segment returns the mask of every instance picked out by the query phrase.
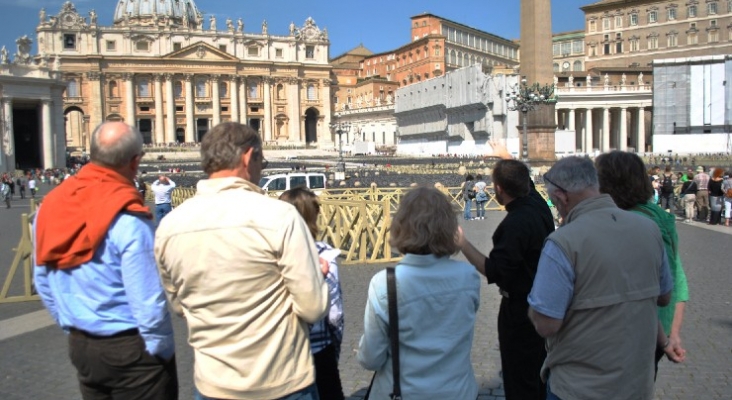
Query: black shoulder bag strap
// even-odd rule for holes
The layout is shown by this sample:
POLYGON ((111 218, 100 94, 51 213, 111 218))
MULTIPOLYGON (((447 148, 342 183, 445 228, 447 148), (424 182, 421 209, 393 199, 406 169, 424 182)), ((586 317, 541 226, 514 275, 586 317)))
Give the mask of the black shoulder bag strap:
MULTIPOLYGON (((393 392, 390 396, 392 400, 401 400, 400 373, 399 364, 398 321, 396 281, 395 272, 394 268, 386 268, 388 303, 389 313, 389 327, 390 345, 392 352, 393 384, 393 392)), ((371 391, 376 374, 375 372, 365 395, 364 400, 369 400, 371 391)))
POLYGON ((392 400, 401 400, 400 371, 399 344, 399 322, 397 306, 397 293, 395 272, 395 268, 387 268, 387 283, 389 314, 389 333, 391 344, 393 376, 393 392, 390 396, 392 400))

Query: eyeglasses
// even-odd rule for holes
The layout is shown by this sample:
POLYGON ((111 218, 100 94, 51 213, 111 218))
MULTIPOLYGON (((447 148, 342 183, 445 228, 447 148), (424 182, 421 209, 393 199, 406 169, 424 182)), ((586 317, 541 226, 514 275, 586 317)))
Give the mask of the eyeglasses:
POLYGON ((563 192, 568 193, 568 191, 554 182, 549 179, 545 174, 543 178, 543 179, 550 184, 558 189, 563 192))

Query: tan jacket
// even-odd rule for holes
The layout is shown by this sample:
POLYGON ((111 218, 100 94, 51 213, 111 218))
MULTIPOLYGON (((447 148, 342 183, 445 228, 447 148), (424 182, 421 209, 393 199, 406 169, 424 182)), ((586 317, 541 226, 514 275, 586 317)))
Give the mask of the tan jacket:
POLYGON ((294 207, 287 203, 264 196, 257 186, 238 178, 221 178, 199 181, 196 195, 171 212, 161 223, 156 233, 155 253, 164 287, 175 310, 186 318, 189 330, 189 342, 195 353, 194 377, 196 388, 207 397, 241 399, 269 399, 282 397, 314 384, 314 367, 309 345, 307 323, 316 322, 325 315, 328 305, 328 288, 320 271, 317 249, 306 225, 294 207))

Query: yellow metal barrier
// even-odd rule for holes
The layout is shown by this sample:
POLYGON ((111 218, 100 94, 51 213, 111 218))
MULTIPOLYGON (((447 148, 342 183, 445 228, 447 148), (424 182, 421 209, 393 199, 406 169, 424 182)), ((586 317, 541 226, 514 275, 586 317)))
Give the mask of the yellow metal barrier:
MULTIPOLYGON (((0 303, 8 303, 38 300, 41 298, 35 293, 32 280, 32 271, 33 267, 32 258, 32 244, 30 222, 33 219, 27 214, 21 214, 22 234, 18 246, 14 250, 16 254, 7 277, 0 292, 0 303), (16 275, 21 267, 22 263, 22 275, 23 291, 21 295, 9 296, 10 287, 16 275)), ((35 210, 35 203, 32 199, 31 204, 31 210, 35 210)))
MULTIPOLYGON (((345 258, 343 264, 390 262, 398 260, 400 256, 393 254, 389 241, 389 233, 391 222, 391 214, 395 212, 403 196, 410 188, 332 188, 323 191, 320 196, 321 206, 321 214, 319 218, 320 234, 318 238, 342 250, 345 258)), ((440 188, 456 206, 456 209, 464 210, 464 202, 462 198, 462 187, 440 188)), ((175 188, 172 194, 173 206, 177 206, 195 194, 195 188, 175 188)), ((494 211, 505 210, 497 201, 492 185, 486 188, 488 196, 485 210, 494 211)), ((548 197, 542 184, 536 188, 543 197, 548 197)), ((273 197, 278 194, 270 193, 273 197)))

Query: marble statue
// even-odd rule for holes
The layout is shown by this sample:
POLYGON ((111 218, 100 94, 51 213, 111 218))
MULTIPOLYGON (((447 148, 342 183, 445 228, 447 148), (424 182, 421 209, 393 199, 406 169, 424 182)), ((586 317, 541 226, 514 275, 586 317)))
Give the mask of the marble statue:
POLYGON ((262 24, 262 33, 263 35, 267 35, 268 33, 268 27, 267 22, 265 19, 262 24))
POLYGON ((289 32, 292 37, 295 33, 295 26, 294 22, 291 22, 289 26, 289 32))
POLYGON ((558 78, 555 74, 553 77, 553 84, 556 88, 558 85, 559 80, 558 78))
POLYGON ((605 77, 604 78, 604 86, 609 86, 610 82, 609 78, 609 74, 606 73, 605 77))
POLYGON ((90 23, 92 25, 96 25, 98 17, 97 14, 93 8, 89 13, 90 23))
POLYGON ((8 52, 8 51, 4 45, 1 50, 0 48, 0 64, 1 64, 5 65, 9 63, 8 52))
POLYGON ((588 75, 586 77, 586 86, 592 86, 592 78, 590 74, 588 72, 588 75))
POLYGON ((572 87, 574 86, 574 79, 573 75, 570 75, 568 79, 569 79, 569 86, 572 87))
POLYGON ((237 22, 237 26, 238 32, 243 32, 244 28, 244 23, 242 19, 243 18, 239 18, 237 22))
POLYGON ((39 15, 40 23, 42 24, 46 22, 46 12, 45 8, 42 8, 39 13, 39 15))
POLYGON ((228 31, 233 32, 234 32, 235 28, 234 27, 233 21, 229 18, 228 17, 226 21, 227 29, 228 31))
POLYGON ((621 79, 621 85, 626 85, 626 83, 627 77, 625 73, 623 73, 621 79))
POLYGON ((643 73, 641 72, 638 77, 638 85, 644 85, 643 77, 643 73))
POLYGON ((209 19, 210 25, 210 30, 212 31, 216 31, 216 18, 213 14, 209 19))

